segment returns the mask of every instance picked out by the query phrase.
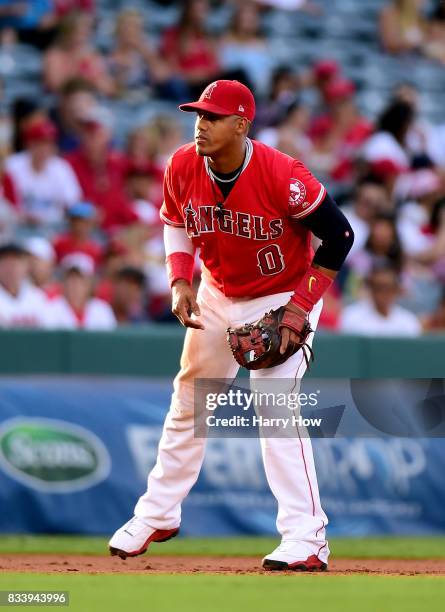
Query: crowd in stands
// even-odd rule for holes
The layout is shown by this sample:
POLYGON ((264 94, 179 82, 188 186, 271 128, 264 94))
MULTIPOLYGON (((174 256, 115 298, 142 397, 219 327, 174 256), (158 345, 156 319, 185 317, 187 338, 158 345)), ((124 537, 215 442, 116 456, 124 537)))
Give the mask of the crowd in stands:
MULTIPOLYGON (((0 92, 0 327, 75 328, 105 330, 120 325, 176 321, 170 311, 170 293, 165 270, 160 209, 163 173, 168 158, 191 134, 175 105, 195 98, 210 81, 219 78, 236 78, 253 88, 259 105, 250 136, 303 161, 326 185, 347 216, 355 232, 355 244, 326 301, 320 327, 331 331, 376 335, 408 335, 445 330, 445 118, 430 122, 423 111, 424 96, 413 80, 394 81, 376 114, 364 112, 359 103, 359 83, 349 77, 340 61, 328 56, 304 62, 290 56, 288 61, 275 57, 266 26, 274 16, 287 14, 295 20, 306 15, 322 24, 329 6, 322 1, 291 0, 150 2, 148 12, 128 3, 103 0, 0 0, 0 72, 3 82, 0 92), (36 95, 6 95, 17 78, 7 70, 4 58, 15 49, 31 50, 40 63, 36 95), (122 132, 120 109, 127 104, 129 108, 156 108, 149 119, 122 132), (102 24, 112 16, 113 24, 108 33, 99 36, 102 24), (211 21, 216 10, 226 18, 222 25, 211 21), (147 22, 147 16, 158 24, 154 30, 147 22)), ((433 0, 380 0, 375 22, 380 52, 406 62, 426 61, 437 68, 445 63, 445 3, 433 0)))

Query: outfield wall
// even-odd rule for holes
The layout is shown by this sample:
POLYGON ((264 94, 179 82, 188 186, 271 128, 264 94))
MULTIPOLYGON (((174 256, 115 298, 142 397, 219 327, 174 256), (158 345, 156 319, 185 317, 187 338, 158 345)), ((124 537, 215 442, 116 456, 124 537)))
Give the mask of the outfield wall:
MULTIPOLYGON (((175 325, 164 325, 123 329, 113 332, 83 332, 27 330, 4 330, 0 332, 0 374, 89 374, 135 376, 173 376, 177 370, 184 334, 183 328, 175 325)), ((319 377, 370 378, 442 378, 445 373, 445 335, 425 336, 417 339, 371 338, 331 335, 318 333, 314 343, 316 359, 309 375, 319 377)))

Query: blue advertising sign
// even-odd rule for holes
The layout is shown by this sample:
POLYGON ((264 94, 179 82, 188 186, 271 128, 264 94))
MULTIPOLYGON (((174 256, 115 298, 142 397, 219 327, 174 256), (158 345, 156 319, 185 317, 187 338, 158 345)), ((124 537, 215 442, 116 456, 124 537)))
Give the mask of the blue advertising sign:
MULTIPOLYGON (((155 462, 163 421, 170 402, 171 382, 161 380, 43 377, 0 378, 0 532, 110 534, 131 516, 134 504, 145 488, 147 474, 155 462)), ((409 534, 445 532, 445 483, 445 440, 441 438, 391 437, 348 437, 318 437, 313 440, 319 484, 324 507, 330 519, 329 535, 409 534)), ((211 437, 208 441, 205 461, 198 481, 183 505, 182 533, 189 535, 275 534, 276 504, 265 479, 258 440, 254 437, 211 437)))

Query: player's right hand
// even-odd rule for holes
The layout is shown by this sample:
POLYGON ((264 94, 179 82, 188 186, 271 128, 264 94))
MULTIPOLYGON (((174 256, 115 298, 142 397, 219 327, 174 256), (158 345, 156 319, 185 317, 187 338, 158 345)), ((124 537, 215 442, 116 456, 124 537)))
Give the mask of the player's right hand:
POLYGON ((204 325, 200 323, 195 319, 190 317, 194 314, 196 316, 200 316, 200 310, 196 300, 195 292, 187 281, 181 279, 174 282, 172 289, 172 312, 184 326, 196 329, 204 329, 204 325))

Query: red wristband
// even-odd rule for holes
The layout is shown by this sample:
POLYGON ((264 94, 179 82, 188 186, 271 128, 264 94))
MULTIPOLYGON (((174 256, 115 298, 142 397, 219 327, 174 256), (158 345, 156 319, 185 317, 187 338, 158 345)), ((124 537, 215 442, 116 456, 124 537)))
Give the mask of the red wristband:
POLYGON ((186 280, 190 284, 192 283, 194 264, 194 257, 188 253, 184 252, 174 252, 166 257, 167 270, 170 287, 172 286, 175 281, 181 279, 186 280))
POLYGON ((318 269, 312 266, 311 266, 304 275, 291 298, 291 301, 306 312, 310 312, 314 306, 320 299, 325 292, 331 285, 333 283, 333 279, 323 273, 318 269))

